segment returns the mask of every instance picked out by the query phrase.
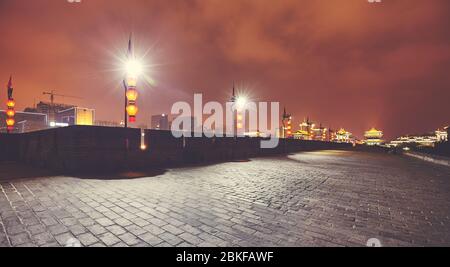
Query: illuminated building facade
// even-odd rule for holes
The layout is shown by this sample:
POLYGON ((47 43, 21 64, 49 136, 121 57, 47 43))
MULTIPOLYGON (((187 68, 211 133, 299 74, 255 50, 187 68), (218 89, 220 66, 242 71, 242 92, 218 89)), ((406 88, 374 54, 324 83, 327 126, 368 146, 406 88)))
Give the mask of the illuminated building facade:
POLYGON ((92 109, 78 107, 74 107, 69 109, 60 111, 56 115, 56 119, 53 125, 52 121, 50 127, 60 126, 83 125, 90 126, 94 125, 95 117, 95 111, 92 109))
POLYGON ((447 142, 448 140, 448 132, 449 126, 447 126, 442 129, 437 129, 435 132, 436 136, 438 140, 438 142, 447 142))
POLYGON ((352 141, 352 133, 347 131, 343 128, 341 128, 341 129, 335 132, 332 132, 330 138, 332 142, 341 143, 351 143, 352 141))
POLYGON ((398 137, 398 138, 392 141, 388 144, 391 147, 396 147, 408 145, 413 145, 429 147, 434 147, 436 143, 444 142, 448 141, 448 126, 443 128, 445 129, 443 130, 439 129, 434 132, 434 135, 433 133, 418 135, 410 135, 398 137))
POLYGON ((294 139, 305 140, 325 141, 329 141, 328 132, 329 130, 321 125, 318 127, 307 118, 299 125, 300 129, 293 134, 294 139))
POLYGON ((316 124, 312 124, 310 131, 311 140, 320 141, 327 141, 328 139, 327 137, 328 133, 328 129, 323 127, 320 125, 317 129, 315 125, 316 124))
POLYGON ((26 108, 23 113, 32 114, 41 114, 46 116, 47 128, 71 126, 72 125, 95 125, 95 110, 87 108, 78 107, 74 105, 58 103, 39 102, 34 108, 26 108))
POLYGON ((369 146, 373 146, 380 145, 385 141, 382 140, 383 134, 383 132, 374 128, 371 129, 365 132, 364 136, 365 138, 364 143, 369 146))
POLYGON ((299 130, 294 133, 294 139, 305 140, 311 140, 311 135, 310 131, 312 126, 312 124, 309 120, 309 118, 306 118, 299 126, 299 130))

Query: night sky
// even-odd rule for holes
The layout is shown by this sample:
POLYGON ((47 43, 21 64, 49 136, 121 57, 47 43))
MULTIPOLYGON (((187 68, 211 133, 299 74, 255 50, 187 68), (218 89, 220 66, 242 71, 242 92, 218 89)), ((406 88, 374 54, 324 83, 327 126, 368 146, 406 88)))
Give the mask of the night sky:
POLYGON ((385 0, 378 4, 371 4, 366 0, 257 0, 253 1, 235 0, 161 1, 143 0, 84 0, 80 3, 70 3, 66 0, 0 0, 0 84, 4 90, 0 95, 1 104, 6 102, 6 87, 10 74, 13 74, 16 100, 20 109, 33 105, 33 101, 48 100, 42 91, 55 90, 59 93, 82 97, 84 99, 56 98, 56 102, 65 102, 96 109, 96 119, 120 121, 123 115, 123 90, 120 83, 121 73, 117 69, 119 58, 125 54, 129 33, 133 33, 137 54, 145 56, 149 84, 140 88, 138 123, 150 124, 150 114, 169 113, 173 103, 182 100, 192 100, 194 92, 203 92, 206 100, 226 101, 229 97, 233 81, 256 101, 278 101, 293 114, 296 126, 307 115, 314 121, 335 128, 344 127, 361 138, 363 131, 373 126, 385 131, 387 139, 406 133, 423 133, 448 124, 450 119, 450 0, 385 0))

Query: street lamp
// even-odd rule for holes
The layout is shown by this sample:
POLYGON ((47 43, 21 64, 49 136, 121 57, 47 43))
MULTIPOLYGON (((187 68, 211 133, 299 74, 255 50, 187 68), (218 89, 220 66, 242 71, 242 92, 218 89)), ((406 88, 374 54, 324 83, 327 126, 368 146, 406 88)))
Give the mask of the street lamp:
POLYGON ((7 112, 6 110, 7 119, 6 117, 7 133, 11 133, 14 129, 15 123, 15 114, 16 114, 15 110, 15 106, 16 104, 13 97, 12 77, 11 75, 7 87, 8 99, 6 105, 7 103, 7 112))
POLYGON ((132 42, 130 36, 128 48, 127 59, 124 65, 125 77, 123 83, 125 91, 125 112, 124 125, 126 129, 128 126, 128 122, 136 122, 136 116, 138 112, 138 108, 136 104, 136 101, 138 97, 138 93, 136 89, 139 76, 142 75, 144 68, 142 62, 136 59, 132 47, 132 42))

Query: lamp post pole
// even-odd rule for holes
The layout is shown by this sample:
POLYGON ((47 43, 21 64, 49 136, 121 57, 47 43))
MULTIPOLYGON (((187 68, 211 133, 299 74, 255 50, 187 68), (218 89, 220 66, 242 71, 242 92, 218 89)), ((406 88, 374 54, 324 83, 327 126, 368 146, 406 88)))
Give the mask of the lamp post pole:
POLYGON ((236 102, 235 85, 233 82, 232 96, 230 100, 233 104, 232 103, 233 120, 233 137, 236 138, 237 138, 237 112, 233 109, 235 109, 236 102))
POLYGON ((128 128, 128 124, 127 107, 128 103, 127 96, 127 92, 128 88, 126 84, 126 82, 127 81, 123 80, 124 92, 125 105, 124 106, 124 127, 127 128, 128 128))

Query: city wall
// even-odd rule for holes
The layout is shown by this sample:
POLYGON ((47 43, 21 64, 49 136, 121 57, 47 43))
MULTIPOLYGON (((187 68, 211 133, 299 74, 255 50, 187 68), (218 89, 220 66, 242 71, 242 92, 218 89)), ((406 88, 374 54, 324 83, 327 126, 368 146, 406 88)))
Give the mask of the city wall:
POLYGON ((174 167, 186 164, 203 164, 215 162, 244 159, 252 157, 265 156, 304 151, 331 149, 346 149, 351 145, 324 142, 280 139, 279 147, 272 149, 260 149, 260 138, 174 138, 170 131, 145 130, 145 150, 141 149, 141 129, 83 126, 73 126, 20 134, 0 134, 0 161, 18 161, 36 166, 69 172, 90 171, 112 171, 124 169, 137 169, 155 167, 174 167))

